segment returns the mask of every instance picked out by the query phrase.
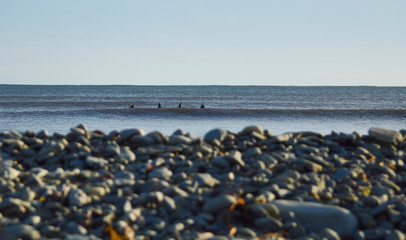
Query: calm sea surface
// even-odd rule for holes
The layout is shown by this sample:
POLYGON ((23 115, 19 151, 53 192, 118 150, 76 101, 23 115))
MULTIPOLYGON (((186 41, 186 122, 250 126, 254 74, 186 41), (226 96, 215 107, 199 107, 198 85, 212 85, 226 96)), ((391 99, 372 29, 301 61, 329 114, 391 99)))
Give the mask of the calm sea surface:
POLYGON ((107 132, 129 128, 143 128, 146 132, 157 130, 169 135, 179 128, 196 136, 202 136, 208 131, 214 128, 223 128, 236 133, 248 125, 257 125, 276 134, 292 131, 315 131, 326 134, 332 131, 349 133, 355 131, 365 135, 370 127, 382 127, 397 130, 406 129, 406 87, 307 87, 273 86, 49 86, 27 85, 0 85, 0 132, 14 130, 22 132, 29 130, 37 131, 45 129, 51 132, 67 133, 71 128, 83 122, 92 130, 98 129, 107 132), (183 109, 178 108, 179 102, 183 102, 183 109), (158 102, 162 104, 163 108, 157 109, 158 102), (201 104, 205 105, 207 109, 200 109, 201 104), (128 107, 135 103, 134 110, 128 107))

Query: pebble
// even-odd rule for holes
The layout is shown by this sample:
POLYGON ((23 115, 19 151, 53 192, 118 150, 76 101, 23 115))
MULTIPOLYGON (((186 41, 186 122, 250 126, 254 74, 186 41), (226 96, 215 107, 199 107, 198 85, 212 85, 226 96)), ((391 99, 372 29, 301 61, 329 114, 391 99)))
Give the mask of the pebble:
POLYGON ((91 156, 87 156, 86 160, 86 164, 91 167, 98 168, 105 166, 106 166, 109 162, 103 158, 95 157, 91 156))
POLYGON ((199 173, 195 175, 194 179, 202 186, 214 187, 216 185, 220 183, 220 181, 215 178, 212 177, 210 173, 199 173))
POLYGON ((165 167, 161 167, 156 169, 155 169, 151 171, 148 175, 151 178, 155 178, 164 179, 169 178, 173 175, 172 171, 165 167))
POLYGON ((82 124, 71 129, 67 135, 57 134, 50 135, 47 131, 18 133, 14 131, 0 133, 1 162, 0 189, 0 239, 108 239, 115 234, 120 239, 257 239, 261 238, 282 239, 405 239, 406 225, 406 166, 406 149, 405 132, 374 128, 365 136, 355 133, 332 133, 324 136, 315 132, 290 132, 276 136, 256 126, 248 126, 237 134, 221 129, 214 129, 199 139, 179 129, 169 137, 156 130, 147 134, 141 129, 116 130, 106 134, 100 131, 91 131, 82 124))
POLYGON ((230 164, 225 157, 221 156, 219 157, 213 158, 211 161, 212 165, 217 167, 221 169, 226 169, 230 167, 230 164))
POLYGON ((320 231, 326 228, 330 228, 336 231, 337 233, 345 235, 351 235, 358 227, 358 221, 356 217, 349 211, 343 208, 337 206, 333 206, 324 204, 311 202, 303 202, 288 200, 275 200, 272 202, 281 212, 292 211, 305 227, 313 231, 320 231))
POLYGON ((226 131, 223 129, 214 129, 206 133, 204 137, 204 141, 209 142, 213 141, 214 140, 223 141, 227 135, 227 131, 226 131))
POLYGON ((80 207, 90 202, 90 199, 84 191, 80 189, 71 189, 69 192, 68 197, 69 201, 69 205, 80 207))
POLYGON ((42 237, 41 236, 40 232, 33 227, 29 225, 23 224, 17 224, 9 226, 0 231, 0 239, 39 239, 42 237))
MULTIPOLYGON (((119 143, 123 142, 127 140, 135 135, 141 135, 141 136, 145 135, 145 132, 143 130, 139 129, 126 129, 121 131, 120 130, 117 141, 119 143)), ((116 134, 114 133, 113 133, 114 135, 116 134)))
POLYGON ((280 231, 283 225, 284 224, 280 221, 272 217, 259 217, 261 218, 256 218, 254 223, 256 227, 264 231, 265 232, 276 232, 280 231))
POLYGON ((236 201, 236 198, 234 196, 228 195, 219 195, 215 197, 207 200, 204 204, 202 209, 204 212, 215 213, 216 213, 222 210, 227 209, 236 201))
POLYGON ((387 143, 396 145, 403 141, 403 137, 401 133, 393 130, 388 129, 376 128, 370 128, 368 132, 371 137, 384 142, 387 143))

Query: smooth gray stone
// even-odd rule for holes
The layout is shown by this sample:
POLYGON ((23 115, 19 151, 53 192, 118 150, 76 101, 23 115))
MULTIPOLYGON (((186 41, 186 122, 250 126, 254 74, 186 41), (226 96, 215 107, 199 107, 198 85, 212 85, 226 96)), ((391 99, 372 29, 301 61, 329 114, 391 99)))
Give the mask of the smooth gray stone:
POLYGON ((200 186, 204 186, 213 187, 219 183, 221 183, 217 179, 212 177, 211 174, 207 173, 199 173, 195 175, 194 180, 198 182, 200 186))
POLYGON ((153 139, 155 143, 165 143, 166 141, 166 137, 162 132, 158 131, 155 131, 148 133, 147 136, 153 139))
POLYGON ((43 145, 41 149, 38 154, 40 157, 43 156, 47 155, 50 153, 54 153, 54 154, 58 153, 64 149, 66 145, 61 141, 55 142, 57 141, 52 141, 48 143, 43 145))
POLYGON ((133 147, 136 146, 146 146, 154 144, 154 140, 150 137, 141 135, 136 135, 132 137, 131 138, 130 142, 133 147))
POLYGON ((281 213, 284 212, 291 211, 295 213, 295 215, 305 227, 312 231, 320 231, 326 228, 330 228, 337 232, 338 234, 351 235, 358 229, 358 220, 351 212, 346 209, 340 207, 334 206, 318 203, 308 202, 304 202, 289 200, 276 200, 271 203, 277 206, 281 213))
POLYGON ((16 150, 24 149, 25 145, 25 144, 22 140, 16 139, 2 139, 4 147, 7 146, 8 146, 8 149, 18 149, 16 150))
POLYGON ((370 128, 368 132, 369 136, 370 136, 378 140, 391 144, 395 144, 395 145, 403 141, 403 137, 401 133, 400 132, 388 129, 378 128, 370 128))
POLYGON ((204 203, 203 210, 205 212, 213 213, 217 213, 221 211, 226 210, 236 201, 236 198, 234 196, 228 195, 220 195, 213 198, 209 199, 204 203))
POLYGON ((176 202, 172 198, 168 196, 164 196, 163 203, 162 201, 162 206, 169 211, 174 211, 176 208, 176 202))
POLYGON ((251 204, 246 207, 247 212, 251 213, 249 214, 257 218, 264 217, 276 217, 280 215, 280 212, 276 205, 275 205, 271 203, 263 204, 258 204, 251 204))
POLYGON ((211 159, 211 161, 212 165, 213 165, 221 169, 226 169, 230 167, 229 164, 229 162, 224 158, 226 157, 221 156, 211 159))
POLYGON ((261 134, 259 135, 263 135, 264 133, 262 129, 260 127, 256 126, 250 126, 246 127, 238 134, 244 136, 244 135, 248 135, 248 136, 255 132, 256 133, 261 134))
POLYGON ((334 167, 334 164, 331 163, 323 159, 323 157, 319 156, 311 155, 307 155, 306 158, 307 159, 320 165, 324 167, 325 168, 330 168, 334 167))
POLYGON ((31 216, 30 216, 23 220, 25 221, 21 222, 24 224, 31 225, 35 225, 33 226, 40 224, 41 222, 41 217, 37 215, 33 215, 31 216))
MULTIPOLYGON (((21 172, 19 170, 12 168, 14 167, 9 167, 3 166, 3 170, 1 174, 2 174, 2 175, 5 179, 14 180, 18 178, 21 172)), ((1 161, 1 157, 0 159, 1 161)))
POLYGON ((142 202, 144 204, 150 203, 151 202, 155 203, 160 204, 163 202, 165 196, 162 192, 156 191, 158 192, 152 192, 147 194, 142 202))
POLYGON ((381 200, 380 198, 374 195, 369 195, 371 196, 366 196, 363 198, 363 202, 366 207, 374 207, 380 205, 382 201, 381 200))
POLYGON ((113 180, 114 184, 115 187, 119 187, 132 186, 135 184, 135 180, 134 179, 118 178, 113 180))
POLYGON ((153 159, 153 163, 152 163, 154 167, 159 167, 165 164, 165 162, 166 162, 164 158, 160 157, 156 157, 158 158, 153 159))
POLYGON ((204 141, 209 142, 210 142, 215 139, 221 141, 225 140, 224 139, 227 135, 228 134, 226 130, 217 128, 218 129, 214 129, 206 133, 204 137, 204 141))
POLYGON ((383 184, 377 183, 379 184, 374 185, 372 189, 371 190, 372 194, 379 196, 386 194, 389 195, 391 195, 395 192, 392 189, 382 185, 383 184))
POLYGON ((36 167, 31 169, 30 168, 30 172, 36 175, 41 178, 47 175, 49 172, 48 170, 40 167, 36 167))
POLYGON ((283 224, 282 222, 277 219, 273 217, 262 217, 255 219, 254 223, 256 227, 267 232, 273 232, 278 231, 282 228, 283 224))
POLYGON ((120 146, 116 143, 115 142, 113 143, 108 144, 104 151, 103 152, 103 156, 107 158, 112 157, 113 157, 120 154, 120 146))
POLYGON ((145 132, 141 129, 127 129, 120 131, 117 141, 119 143, 124 141, 130 138, 135 135, 145 135, 145 132))
POLYGON ((0 239, 40 239, 41 237, 41 233, 31 226, 23 224, 14 224, 16 225, 11 225, 6 227, 1 230, 0 231, 0 239))
POLYGON ((4 198, 0 203, 0 213, 4 215, 4 216, 8 216, 13 217, 20 214, 24 214, 28 211, 26 209, 34 211, 35 210, 32 206, 30 202, 21 200, 22 199, 14 198, 4 198))
POLYGON ((80 207, 90 202, 90 199, 84 191, 80 189, 71 189, 68 194, 69 204, 71 205, 80 207))
POLYGON ((87 164, 91 167, 102 167, 108 164, 109 163, 106 159, 102 158, 95 157, 91 156, 87 156, 86 161, 87 164))
POLYGON ((63 229, 67 232, 73 234, 83 234, 83 235, 87 234, 87 229, 77 223, 78 222, 71 221, 68 223, 67 223, 63 229))
POLYGON ((381 179, 379 180, 382 185, 392 189, 393 190, 397 193, 399 193, 401 191, 401 187, 400 187, 392 181, 388 179, 381 179))
POLYGON ((241 152, 237 150, 234 150, 230 152, 230 155, 225 155, 224 158, 228 161, 229 161, 231 165, 235 165, 235 163, 243 167, 245 166, 245 162, 242 160, 242 156, 241 152))
POLYGON ((137 156, 140 155, 150 155, 148 156, 156 155, 160 153, 167 152, 168 150, 169 149, 165 146, 161 145, 156 145, 158 146, 150 146, 140 147, 136 149, 135 153, 137 156))
POLYGON ((174 135, 170 137, 168 143, 170 145, 174 145, 185 144, 187 145, 191 143, 192 141, 192 139, 188 137, 181 135, 174 135))
POLYGON ((341 239, 337 232, 332 229, 328 228, 326 228, 322 230, 319 234, 319 237, 320 235, 323 239, 332 240, 341 240, 341 239))
POLYGON ((182 136, 186 135, 185 131, 181 129, 178 129, 174 131, 172 135, 173 137, 175 135, 182 136))
POLYGON ((392 177, 395 177, 397 175, 395 171, 392 169, 384 165, 383 166, 379 165, 375 165, 373 169, 376 171, 387 174, 392 177))
POLYGON ((176 223, 175 223, 169 226, 168 228, 169 232, 177 233, 183 231, 185 228, 185 224, 180 222, 176 223))
POLYGON ((243 153, 243 157, 244 159, 257 156, 262 154, 262 152, 260 148, 256 147, 252 147, 245 151, 245 153, 243 153))
POLYGON ((126 146, 121 148, 121 153, 120 151, 119 157, 127 160, 131 162, 134 162, 136 159, 136 155, 134 153, 129 147, 126 146))
POLYGON ((88 195, 94 195, 99 197, 103 197, 106 193, 106 191, 105 187, 99 186, 93 186, 95 187, 90 186, 88 187, 86 187, 82 188, 84 192, 88 195))
POLYGON ((60 227, 56 227, 51 225, 45 225, 41 227, 40 230, 43 235, 44 236, 48 238, 53 238, 57 237, 57 235, 61 232, 61 228, 60 227))
POLYGON ((257 236, 256 232, 248 228, 244 227, 237 227, 236 237, 237 235, 237 237, 248 238, 253 238, 257 237, 257 236))
POLYGON ((167 196, 173 197, 178 195, 184 198, 188 197, 190 195, 185 191, 176 186, 171 185, 171 186, 168 187, 162 190, 163 193, 167 196))
POLYGON ((270 139, 266 141, 269 143, 280 143, 289 141, 293 136, 293 134, 291 133, 285 133, 280 135, 274 136, 270 139))
POLYGON ((311 161, 305 159, 303 162, 303 164, 305 168, 306 169, 312 172, 321 172, 323 169, 322 165, 315 163, 311 161))
POLYGON ((37 138, 44 139, 49 137, 49 132, 46 130, 43 130, 39 131, 36 135, 37 138))
POLYGON ((117 138, 120 133, 118 130, 112 130, 112 131, 103 137, 107 140, 113 140, 117 138))
POLYGON ((85 130, 81 128, 75 127, 76 128, 71 128, 71 130, 70 134, 74 136, 75 137, 82 136, 86 136, 86 132, 85 130))
POLYGON ((82 123, 78 125, 77 124, 76 128, 79 128, 84 130, 85 131, 85 135, 88 139, 90 137, 91 133, 88 128, 85 124, 82 123))
POLYGON ((32 176, 28 177, 24 183, 25 184, 28 186, 32 186, 30 187, 37 186, 43 186, 44 184, 44 183, 41 178, 36 175, 30 175, 32 176))
POLYGON ((154 178, 163 179, 170 178, 172 175, 173 174, 172 171, 165 167, 162 167, 155 169, 151 171, 148 175, 149 178, 154 178))

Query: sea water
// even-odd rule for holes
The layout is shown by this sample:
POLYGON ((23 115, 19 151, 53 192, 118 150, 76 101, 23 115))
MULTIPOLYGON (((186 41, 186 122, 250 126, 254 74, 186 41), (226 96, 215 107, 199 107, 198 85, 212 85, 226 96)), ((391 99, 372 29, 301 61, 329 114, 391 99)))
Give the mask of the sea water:
POLYGON ((372 127, 381 127, 397 130, 406 129, 406 87, 306 87, 284 86, 126 86, 120 85, 106 86, 12 85, 0 85, 0 132, 12 130, 22 132, 28 130, 39 131, 45 129, 51 133, 56 132, 65 134, 73 127, 81 123, 86 124, 90 130, 100 130, 107 133, 113 130, 120 130, 130 128, 141 128, 147 132, 157 130, 169 135, 179 128, 196 136, 203 136, 208 131, 214 128, 221 128, 234 132, 238 132, 247 126, 256 125, 275 134, 296 131, 314 131, 327 134, 333 131, 350 133, 354 131, 364 134, 372 127), (183 108, 178 108, 179 102, 183 102, 183 108), (199 108, 204 103, 205 109, 199 108), (163 107, 158 109, 158 103, 163 107), (129 108, 133 103, 135 108, 129 108))

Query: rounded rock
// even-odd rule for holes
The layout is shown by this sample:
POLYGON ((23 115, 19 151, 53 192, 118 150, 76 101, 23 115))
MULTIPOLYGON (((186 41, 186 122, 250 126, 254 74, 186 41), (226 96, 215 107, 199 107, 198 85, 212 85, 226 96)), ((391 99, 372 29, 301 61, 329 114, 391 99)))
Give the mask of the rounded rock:
POLYGON ((216 197, 210 199, 205 202, 202 210, 205 212, 214 213, 218 213, 219 211, 226 210, 236 201, 236 198, 234 196, 228 195, 220 195, 216 197))
POLYGON ((204 139, 206 142, 210 142, 214 140, 223 141, 227 135, 228 134, 226 130, 217 128, 210 131, 205 134, 204 139))
POLYGON ((323 204, 319 203, 307 202, 303 202, 291 200, 276 200, 271 202, 277 206, 281 213, 287 211, 292 211, 305 227, 312 231, 320 231, 326 228, 330 228, 336 231, 338 234, 351 235, 358 229, 358 221, 356 217, 348 210, 340 207, 323 204))
POLYGON ((163 179, 170 178, 172 175, 173 174, 172 171, 165 167, 161 167, 153 170, 148 174, 149 178, 154 178, 163 179))

